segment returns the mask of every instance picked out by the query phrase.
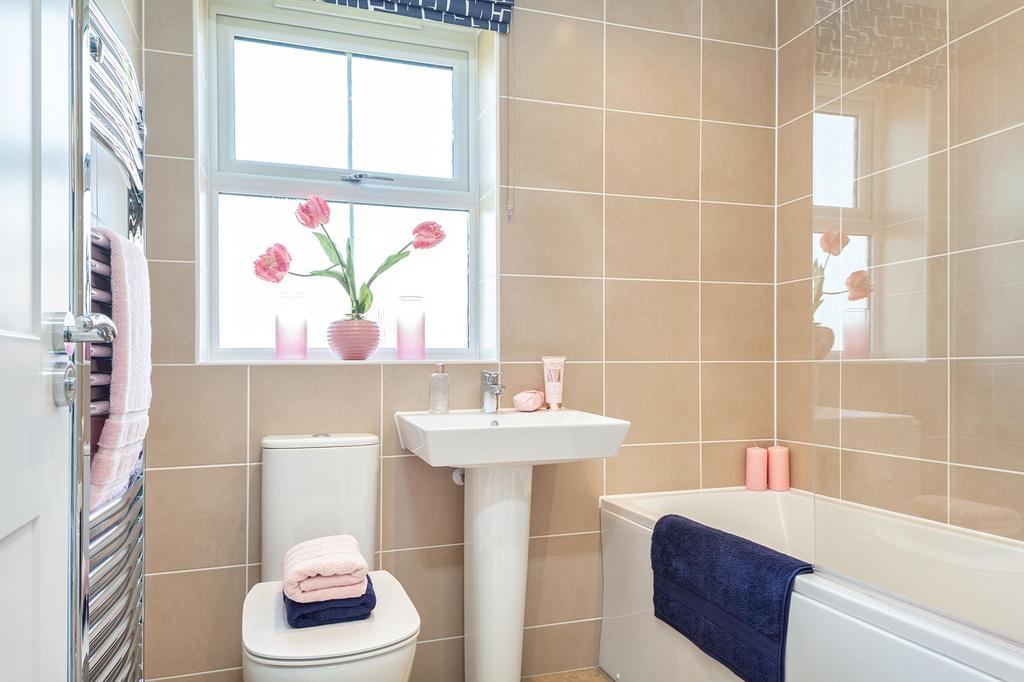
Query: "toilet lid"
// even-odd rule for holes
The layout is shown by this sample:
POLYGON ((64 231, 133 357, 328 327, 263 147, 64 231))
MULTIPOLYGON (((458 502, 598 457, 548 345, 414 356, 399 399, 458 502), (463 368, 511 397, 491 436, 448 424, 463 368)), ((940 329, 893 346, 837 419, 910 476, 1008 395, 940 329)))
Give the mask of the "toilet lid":
POLYGON ((290 627, 287 622, 280 581, 259 583, 252 588, 246 597, 243 608, 242 638, 245 649, 252 655, 267 659, 298 661, 335 658, 362 654, 393 645, 416 635, 420 626, 420 619, 417 611, 400 583, 388 571, 375 571, 370 573, 377 599, 377 604, 371 616, 365 620, 298 629, 290 627))

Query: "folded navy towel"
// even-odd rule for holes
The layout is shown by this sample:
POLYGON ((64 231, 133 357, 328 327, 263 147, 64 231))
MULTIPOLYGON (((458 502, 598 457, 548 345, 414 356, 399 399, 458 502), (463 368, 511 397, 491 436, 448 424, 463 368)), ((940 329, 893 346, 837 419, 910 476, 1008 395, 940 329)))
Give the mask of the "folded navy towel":
POLYGON ((294 601, 283 595, 288 623, 292 628, 304 628, 343 622, 347 622, 367 619, 376 605, 376 598, 371 579, 367 575, 367 588, 365 593, 358 597, 343 599, 338 599, 307 603, 301 603, 294 601))
POLYGON ((781 682, 784 678, 785 643, 791 592, 796 575, 813 570, 811 565, 735 535, 709 527, 677 515, 666 515, 657 522, 652 539, 651 558, 654 575, 654 605, 656 617, 667 623, 746 682, 781 682))

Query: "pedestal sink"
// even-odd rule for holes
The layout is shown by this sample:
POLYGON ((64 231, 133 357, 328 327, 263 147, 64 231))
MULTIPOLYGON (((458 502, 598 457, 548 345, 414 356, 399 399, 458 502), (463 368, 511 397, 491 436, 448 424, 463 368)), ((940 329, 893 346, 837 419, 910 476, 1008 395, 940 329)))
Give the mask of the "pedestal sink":
POLYGON ((505 411, 487 414, 479 411, 454 411, 443 416, 419 412, 398 412, 395 417, 402 445, 432 466, 466 468, 465 511, 465 618, 466 682, 516 682, 520 681, 530 520, 532 465, 616 456, 630 425, 628 421, 572 410, 557 410, 532 413, 505 411))

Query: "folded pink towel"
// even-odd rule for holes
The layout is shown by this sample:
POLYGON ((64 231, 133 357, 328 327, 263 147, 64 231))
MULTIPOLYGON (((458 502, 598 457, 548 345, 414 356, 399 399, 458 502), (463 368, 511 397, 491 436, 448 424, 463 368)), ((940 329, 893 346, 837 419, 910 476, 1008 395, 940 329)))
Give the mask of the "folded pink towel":
POLYGON ((283 591, 292 601, 306 603, 363 596, 367 587, 366 575, 369 567, 359 548, 358 541, 348 534, 317 538, 297 544, 285 552, 282 563, 283 591))
POLYGON ((151 401, 151 319, 148 265, 144 254, 137 246, 112 230, 100 228, 100 232, 110 241, 112 317, 118 332, 112 344, 112 374, 110 382, 110 415, 103 425, 90 465, 90 508, 94 509, 115 498, 127 488, 140 456, 149 422, 148 411, 151 401))

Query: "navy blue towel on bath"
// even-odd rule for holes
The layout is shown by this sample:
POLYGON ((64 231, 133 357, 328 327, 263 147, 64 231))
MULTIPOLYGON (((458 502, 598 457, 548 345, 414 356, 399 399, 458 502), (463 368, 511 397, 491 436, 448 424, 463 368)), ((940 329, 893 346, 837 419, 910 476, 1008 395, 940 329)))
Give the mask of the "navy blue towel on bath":
POLYGON ((784 677, 785 642, 791 592, 796 575, 812 571, 811 565, 748 540, 701 524, 677 515, 666 515, 658 521, 653 532, 651 558, 654 575, 654 605, 656 617, 665 622, 747 682, 782 682, 784 677))
POLYGON ((362 595, 355 598, 327 600, 318 602, 302 603, 294 601, 283 595, 288 623, 292 628, 305 628, 336 623, 363 620, 368 618, 376 605, 376 597, 371 580, 367 575, 367 591, 362 595))

